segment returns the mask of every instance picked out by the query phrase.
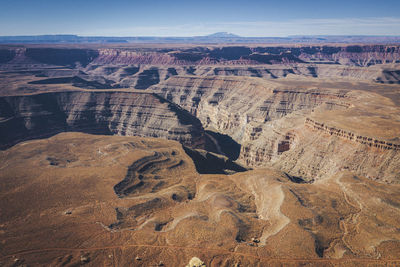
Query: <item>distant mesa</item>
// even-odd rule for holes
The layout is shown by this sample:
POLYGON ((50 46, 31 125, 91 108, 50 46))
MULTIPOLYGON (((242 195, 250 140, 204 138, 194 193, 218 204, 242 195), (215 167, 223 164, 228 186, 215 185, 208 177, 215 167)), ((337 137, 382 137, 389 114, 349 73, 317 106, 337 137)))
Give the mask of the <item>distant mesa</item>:
POLYGON ((239 37, 241 36, 230 33, 226 32, 216 32, 218 33, 211 34, 206 36, 206 37, 219 38, 241 38, 239 37))

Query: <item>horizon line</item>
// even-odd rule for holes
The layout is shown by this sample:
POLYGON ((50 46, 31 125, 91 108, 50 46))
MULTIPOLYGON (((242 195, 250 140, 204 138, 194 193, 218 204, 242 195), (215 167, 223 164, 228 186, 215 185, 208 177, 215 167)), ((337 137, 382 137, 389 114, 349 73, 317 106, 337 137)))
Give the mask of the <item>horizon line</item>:
POLYGON ((311 37, 400 37, 400 35, 381 35, 373 34, 369 35, 363 34, 358 35, 356 34, 345 34, 341 35, 337 34, 322 34, 314 35, 312 34, 308 35, 296 34, 284 36, 242 36, 232 33, 232 36, 219 36, 215 35, 216 33, 209 34, 205 35, 181 36, 165 35, 120 35, 122 36, 114 35, 83 35, 71 33, 61 34, 56 33, 52 34, 33 34, 27 35, 29 34, 17 35, 0 35, 0 38, 5 37, 47 37, 58 36, 63 37, 61 36, 92 38, 106 37, 107 38, 131 38, 144 37, 155 38, 153 37, 160 38, 196 38, 200 37, 221 38, 288 38, 311 37))

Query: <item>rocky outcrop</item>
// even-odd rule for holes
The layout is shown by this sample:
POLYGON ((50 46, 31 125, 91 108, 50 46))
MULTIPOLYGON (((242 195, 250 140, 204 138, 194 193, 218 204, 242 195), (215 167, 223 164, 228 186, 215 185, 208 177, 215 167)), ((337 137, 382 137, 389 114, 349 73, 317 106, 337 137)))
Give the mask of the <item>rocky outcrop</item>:
POLYGON ((359 135, 353 132, 326 125, 325 123, 321 123, 309 118, 306 118, 305 125, 315 130, 317 130, 327 134, 337 136, 341 138, 366 145, 370 147, 387 150, 400 150, 400 143, 398 144, 394 143, 390 141, 380 140, 375 138, 359 135))
POLYGON ((26 96, 0 97, 0 112, 1 116, 0 123, 1 145, 3 149, 23 140, 49 136, 59 132, 68 131, 76 131, 99 134, 112 134, 119 135, 156 137, 176 140, 186 145, 197 148, 204 148, 204 132, 200 121, 176 105, 156 95, 144 93, 110 92, 62 92, 58 93, 48 93, 26 96))
POLYGON ((198 258, 197 257, 193 257, 189 262, 189 264, 185 266, 188 267, 206 267, 206 266, 203 261, 202 261, 198 258))

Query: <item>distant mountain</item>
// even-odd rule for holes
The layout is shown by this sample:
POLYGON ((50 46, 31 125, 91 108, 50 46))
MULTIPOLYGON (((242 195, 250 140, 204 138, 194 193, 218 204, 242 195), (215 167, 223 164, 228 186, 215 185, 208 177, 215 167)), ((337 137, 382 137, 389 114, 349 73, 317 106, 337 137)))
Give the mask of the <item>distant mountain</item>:
POLYGON ((231 33, 225 32, 218 32, 213 34, 207 35, 206 36, 206 37, 217 38, 242 38, 239 36, 231 33))

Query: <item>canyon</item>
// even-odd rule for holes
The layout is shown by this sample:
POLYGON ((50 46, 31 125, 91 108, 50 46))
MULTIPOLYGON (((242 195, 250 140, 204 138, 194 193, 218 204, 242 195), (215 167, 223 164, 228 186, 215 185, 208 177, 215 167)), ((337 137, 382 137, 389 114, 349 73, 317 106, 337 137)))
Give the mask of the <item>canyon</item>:
POLYGON ((56 45, 0 46, 0 210, 3 215, 0 224, 0 265, 24 264, 49 265, 87 265, 183 266, 196 256, 207 266, 302 266, 382 266, 399 263, 400 251, 399 213, 400 191, 400 45, 325 44, 305 45, 183 45, 131 44, 109 45, 56 45))

